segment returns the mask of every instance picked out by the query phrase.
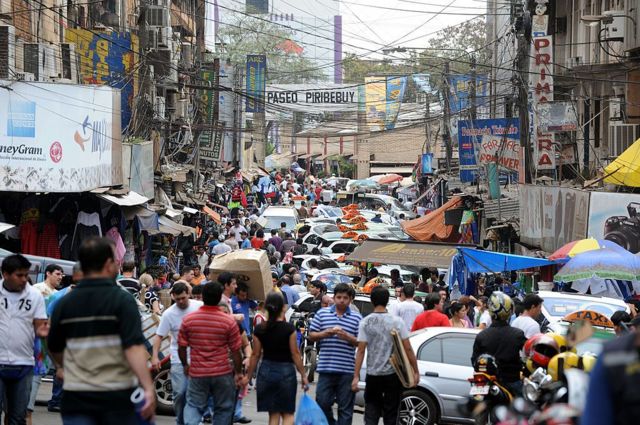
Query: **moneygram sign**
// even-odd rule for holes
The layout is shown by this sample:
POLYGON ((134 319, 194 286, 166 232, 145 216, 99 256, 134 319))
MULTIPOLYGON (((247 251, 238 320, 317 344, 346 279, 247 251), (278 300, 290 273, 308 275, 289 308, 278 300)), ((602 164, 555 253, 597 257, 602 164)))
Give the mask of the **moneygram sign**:
MULTIPOLYGON (((35 192, 81 192, 122 183, 120 129, 120 91, 106 86, 82 86, 62 84, 32 82, 28 83, 11 82, 11 90, 0 96, 0 121, 0 177, 5 191, 35 192), (86 99, 91 99, 91 104, 87 103, 86 99)), ((10 84, 1 80, 0 84, 10 84)))

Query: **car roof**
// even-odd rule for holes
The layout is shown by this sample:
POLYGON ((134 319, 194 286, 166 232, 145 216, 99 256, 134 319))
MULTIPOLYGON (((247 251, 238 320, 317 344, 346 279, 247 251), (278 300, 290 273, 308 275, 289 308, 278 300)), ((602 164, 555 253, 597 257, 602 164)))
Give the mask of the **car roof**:
POLYGON ((294 216, 298 213, 297 212, 294 207, 282 206, 268 206, 262 214, 262 216, 279 215, 289 215, 294 216))
POLYGON ((538 291, 538 295, 542 298, 548 297, 549 298, 564 299, 571 300, 569 299, 588 301, 601 301, 608 304, 613 304, 627 307, 626 304, 623 300, 615 298, 596 295, 561 292, 557 292, 542 290, 543 291, 538 291))
POLYGON ((465 328, 445 327, 430 327, 415 331, 410 333, 410 339, 420 341, 420 342, 441 334, 450 333, 465 334, 472 335, 476 335, 482 330, 478 329, 465 328))

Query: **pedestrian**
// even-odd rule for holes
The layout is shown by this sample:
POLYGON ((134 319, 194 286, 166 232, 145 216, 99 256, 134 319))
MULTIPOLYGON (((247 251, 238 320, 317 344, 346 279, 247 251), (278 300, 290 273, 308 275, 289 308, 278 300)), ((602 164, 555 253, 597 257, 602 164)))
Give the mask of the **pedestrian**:
POLYGON ((238 284, 235 291, 235 295, 231 299, 232 313, 236 314, 240 314, 244 317, 241 322, 244 330, 250 339, 252 334, 251 319, 251 311, 255 311, 257 307, 257 303, 254 301, 248 298, 248 293, 249 289, 246 283, 243 282, 238 284))
POLYGON ((255 235, 251 240, 251 246, 255 249, 261 249, 263 248, 264 240, 264 232, 262 229, 258 229, 260 230, 257 230, 255 235))
POLYGON ((479 301, 479 306, 477 306, 474 318, 474 324, 476 328, 481 329, 485 329, 489 327, 492 323, 492 319, 490 313, 488 309, 488 302, 489 298, 486 296, 481 296, 478 301, 479 301))
POLYGON ((134 261, 124 261, 121 267, 121 276, 117 282, 125 288, 129 288, 138 294, 141 289, 139 280, 135 278, 135 271, 136 267, 134 261))
POLYGON ((192 287, 195 286, 202 284, 206 279, 205 275, 202 272, 201 266, 199 264, 195 264, 197 265, 192 266, 192 278, 190 284, 192 287))
POLYGON ((182 268, 182 272, 179 278, 179 280, 186 282, 186 284, 191 288, 192 284, 194 276, 194 272, 193 267, 189 266, 185 266, 182 268))
POLYGON ((228 425, 232 423, 237 396, 237 390, 242 382, 242 341, 237 323, 231 315, 221 310, 219 306, 223 292, 222 286, 217 282, 210 282, 203 286, 203 306, 196 311, 184 317, 178 336, 178 355, 186 376, 189 378, 184 415, 185 425, 199 425, 208 404, 209 397, 213 397, 214 408, 213 425, 228 425), (232 363, 228 360, 231 352, 232 363), (190 348, 190 358, 186 355, 190 348))
POLYGON ((360 323, 358 334, 358 345, 354 373, 352 380, 352 390, 357 393, 360 380, 361 369, 366 351, 367 358, 364 401, 365 399, 365 410, 364 421, 365 425, 377 425, 381 416, 385 425, 396 425, 401 394, 404 389, 390 361, 393 349, 392 331, 398 332, 410 363, 413 368, 415 382, 419 382, 419 372, 415 355, 409 341, 409 333, 404 322, 398 317, 388 313, 386 309, 389 299, 389 291, 382 287, 375 287, 371 292, 371 301, 374 307, 373 313, 364 318, 360 323))
POLYGON ((270 244, 275 248, 275 250, 279 252, 283 241, 281 237, 278 234, 278 230, 276 229, 272 229, 270 233, 271 235, 270 239, 269 240, 270 244))
POLYGON ((396 288, 396 290, 400 289, 401 293, 401 301, 390 308, 389 311, 403 320, 406 326, 408 331, 412 329, 415 319, 424 312, 424 307, 419 303, 414 300, 415 290, 415 286, 411 283, 409 283, 400 288, 396 288))
POLYGON ((471 327, 467 317, 467 306, 463 303, 458 301, 454 301, 451 305, 449 310, 451 315, 450 324, 451 327, 464 328, 469 328, 471 327))
POLYGON ((319 376, 316 392, 316 400, 324 412, 330 425, 350 425, 352 421, 355 393, 351 391, 351 382, 355 366, 355 350, 359 326, 362 316, 358 313, 351 310, 350 288, 347 284, 341 283, 334 287, 333 306, 320 309, 312 319, 309 337, 310 341, 317 341, 322 354, 319 358, 317 369, 319 376), (332 407, 335 399, 338 406, 338 421, 334 418, 332 407))
POLYGON ((441 297, 438 293, 430 293, 426 296, 425 305, 427 310, 417 316, 410 331, 414 331, 429 327, 449 327, 450 325, 449 319, 443 312, 443 301, 441 297))
POLYGON ((45 269, 45 280, 32 286, 40 292, 45 299, 52 295, 56 293, 64 275, 62 267, 56 264, 49 264, 45 269))
POLYGON ((219 243, 214 246, 211 251, 214 257, 220 255, 224 254, 224 253, 232 251, 232 247, 228 244, 226 242, 226 238, 222 235, 221 234, 218 238, 219 243))
POLYGON ((285 305, 287 305, 287 309, 292 307, 296 304, 300 297, 299 292, 290 286, 291 279, 287 274, 280 279, 281 284, 280 289, 286 297, 285 305))
POLYGON ((278 233, 278 236, 283 240, 284 240, 287 232, 287 226, 286 222, 281 222, 280 227, 280 228, 277 233, 278 233))
POLYGON ((297 337, 294 326, 285 320, 285 304, 281 293, 271 292, 266 297, 265 306, 268 313, 268 320, 254 330, 253 352, 245 380, 245 385, 254 372, 260 359, 261 363, 258 372, 256 385, 257 397, 257 412, 269 412, 269 425, 292 425, 294 420, 297 381, 295 372, 296 368, 300 374, 303 390, 309 385, 305 374, 297 342, 297 337))
POLYGON ((156 280, 151 274, 147 273, 143 273, 140 277, 140 283, 144 293, 140 295, 143 296, 145 307, 151 312, 159 315, 162 311, 159 297, 156 291, 157 289, 156 280))
POLYGON ((232 314, 233 310, 231 297, 235 294, 237 287, 237 282, 236 278, 232 273, 228 272, 222 272, 218 277, 218 283, 222 286, 223 290, 221 300, 227 305, 227 309, 230 315, 231 313, 236 320, 244 320, 243 314, 232 314))
POLYGON ((162 340, 168 336, 170 340, 170 375, 173 399, 173 404, 177 425, 184 425, 184 408, 186 399, 187 385, 188 381, 178 355, 178 334, 184 317, 188 314, 197 311, 204 303, 189 298, 189 289, 184 282, 178 282, 170 289, 170 294, 174 304, 165 311, 156 330, 156 334, 153 339, 153 349, 152 353, 151 364, 155 371, 160 371, 161 366, 159 356, 159 352, 162 340))
POLYGON ((113 241, 107 238, 91 237, 83 241, 77 254, 84 276, 75 289, 61 299, 52 314, 48 346, 64 388, 61 407, 63 425, 133 425, 138 423, 131 396, 137 384, 144 390, 144 402, 139 415, 152 421, 155 410, 155 389, 147 364, 148 354, 145 343, 138 307, 134 299, 114 282, 118 271, 113 241))
POLYGON ((248 238, 248 233, 245 231, 240 232, 241 240, 239 244, 240 245, 240 249, 251 249, 252 247, 251 242, 248 238))
POLYGON ((524 298, 522 303, 524 310, 510 325, 516 328, 521 329, 524 333, 527 339, 540 332, 540 325, 536 320, 541 313, 544 300, 538 294, 527 294, 524 298))
POLYGON ((31 389, 35 362, 34 355, 34 342, 36 337, 47 337, 49 329, 48 325, 44 298, 38 290, 28 284, 28 277, 31 264, 24 256, 18 254, 5 257, 1 264, 2 280, 0 287, 0 297, 2 297, 0 312, 0 386, 0 412, 6 412, 7 425, 22 425, 26 424, 27 410, 31 389))

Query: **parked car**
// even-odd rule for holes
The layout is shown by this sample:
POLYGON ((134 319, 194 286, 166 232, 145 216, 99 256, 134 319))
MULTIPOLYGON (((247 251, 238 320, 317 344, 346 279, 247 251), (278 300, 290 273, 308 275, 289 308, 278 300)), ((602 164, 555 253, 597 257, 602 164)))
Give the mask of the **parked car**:
POLYGON ((283 206, 268 206, 257 220, 258 224, 263 227, 264 230, 268 232, 272 229, 280 229, 282 222, 286 223, 287 228, 289 231, 293 231, 299 223, 298 213, 295 208, 283 206))
POLYGON ((594 295, 588 295, 573 293, 545 291, 539 291, 538 294, 544 301, 542 308, 542 313, 545 319, 550 323, 559 321, 568 314, 572 313, 579 310, 590 310, 595 311, 609 317, 616 311, 621 310, 629 312, 629 308, 623 300, 619 299, 594 295))
MULTIPOLYGON (((295 311, 310 311, 310 308, 313 301, 313 296, 307 292, 302 292, 299 299, 285 314, 286 319, 288 322, 295 311)), ((361 294, 357 294, 353 302, 356 307, 362 316, 364 317, 373 312, 373 307, 369 295, 361 294)), ((398 302, 395 297, 390 297, 389 305, 392 305, 398 302)))
MULTIPOLYGON (((447 327, 433 327, 414 332, 410 336, 410 343, 417 357, 420 376, 420 380, 417 387, 403 392, 401 399, 398 424, 405 425, 431 425, 444 422, 463 423, 474 423, 473 418, 463 416, 458 410, 458 403, 468 397, 470 386, 468 379, 473 376, 473 368, 471 362, 474 341, 479 330, 447 327)), ((355 405, 364 407, 364 395, 366 372, 366 360, 362 368, 358 386, 360 390, 356 395, 355 405)))
MULTIPOLYGON (((31 263, 31 267, 29 272, 29 276, 33 284, 41 282, 45 279, 44 275, 46 267, 53 263, 63 268, 63 273, 70 276, 73 271, 74 261, 65 260, 48 257, 36 256, 27 254, 23 254, 31 263)), ((14 253, 4 249, 0 249, 0 264, 5 257, 15 254, 14 253)))
POLYGON ((385 209, 388 214, 396 218, 399 218, 400 214, 404 214, 406 219, 412 219, 416 217, 416 214, 408 209, 397 199, 388 195, 369 193, 347 192, 338 192, 337 197, 338 205, 345 206, 352 203, 356 203, 362 206, 366 209, 377 210, 381 207, 385 209))

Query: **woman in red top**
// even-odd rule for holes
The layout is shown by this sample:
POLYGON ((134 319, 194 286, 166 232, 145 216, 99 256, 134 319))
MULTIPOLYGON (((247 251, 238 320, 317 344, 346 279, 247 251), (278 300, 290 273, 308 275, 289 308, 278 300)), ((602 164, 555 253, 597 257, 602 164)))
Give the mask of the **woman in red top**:
POLYGON ((255 235, 251 240, 251 246, 255 249, 261 249, 263 248, 264 238, 264 232, 262 229, 258 229, 260 230, 257 230, 255 235))

